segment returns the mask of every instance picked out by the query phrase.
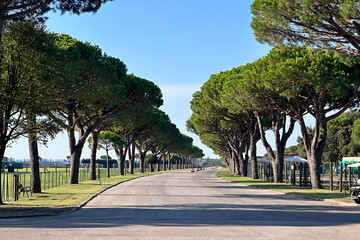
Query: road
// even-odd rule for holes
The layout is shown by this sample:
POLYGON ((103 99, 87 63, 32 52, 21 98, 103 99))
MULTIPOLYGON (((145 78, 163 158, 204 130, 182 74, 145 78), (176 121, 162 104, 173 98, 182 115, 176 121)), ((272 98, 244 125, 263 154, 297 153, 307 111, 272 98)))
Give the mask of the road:
POLYGON ((139 178, 119 185, 108 190, 96 197, 80 210, 59 216, 6 219, 0 219, 0 239, 87 239, 188 239, 317 239, 359 239, 360 233, 360 207, 343 206, 325 202, 307 200, 265 190, 254 189, 241 185, 224 181, 216 177, 216 169, 208 169, 204 171, 192 173, 188 171, 168 173, 139 178))

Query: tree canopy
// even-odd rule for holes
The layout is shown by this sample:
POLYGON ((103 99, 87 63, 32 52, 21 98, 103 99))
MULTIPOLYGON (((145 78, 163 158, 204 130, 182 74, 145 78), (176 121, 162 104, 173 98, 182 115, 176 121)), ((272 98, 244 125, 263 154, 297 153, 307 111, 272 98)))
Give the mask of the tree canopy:
POLYGON ((255 0, 252 4, 251 9, 253 17, 251 25, 254 31, 257 40, 261 42, 265 42, 271 45, 288 44, 301 44, 306 43, 319 48, 336 50, 354 55, 360 55, 360 38, 359 40, 360 28, 359 22, 360 14, 360 10, 358 0, 323 0, 319 1, 297 0, 255 0))

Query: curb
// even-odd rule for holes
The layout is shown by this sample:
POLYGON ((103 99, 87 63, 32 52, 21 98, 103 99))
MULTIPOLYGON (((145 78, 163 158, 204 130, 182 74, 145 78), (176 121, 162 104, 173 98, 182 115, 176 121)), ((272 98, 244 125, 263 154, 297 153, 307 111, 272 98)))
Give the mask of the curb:
MULTIPOLYGON (((148 175, 146 176, 141 176, 131 179, 120 182, 117 183, 108 187, 93 195, 88 199, 84 202, 78 206, 77 206, 70 210, 59 214, 55 216, 60 216, 62 215, 69 214, 69 213, 77 211, 83 207, 92 200, 99 195, 107 190, 117 186, 117 185, 137 179, 144 177, 151 176, 153 175, 148 175)), ((158 174, 162 174, 164 173, 160 173, 158 174)))
POLYGON ((310 200, 319 201, 327 202, 340 205, 351 207, 360 207, 358 204, 353 203, 349 203, 337 201, 333 199, 326 199, 311 197, 295 194, 288 193, 284 193, 285 195, 295 197, 306 199, 310 200))
POLYGON ((163 172, 161 173, 144 176, 141 176, 131 179, 119 182, 104 189, 97 193, 93 195, 88 199, 84 202, 78 206, 72 208, 71 210, 67 211, 57 214, 37 214, 27 215, 11 216, 1 217, 0 215, 0 219, 4 219, 21 218, 40 217, 49 217, 60 216, 74 212, 80 209, 85 206, 85 205, 96 197, 100 194, 111 188, 112 188, 120 184, 130 181, 144 177, 167 173, 168 172, 163 172))
POLYGON ((247 187, 250 189, 254 189, 265 190, 276 193, 282 194, 288 196, 310 200, 318 201, 322 201, 331 203, 345 206, 350 207, 360 207, 360 205, 353 203, 348 203, 337 201, 333 199, 326 199, 311 197, 298 194, 288 193, 279 192, 267 189, 264 189, 253 186, 251 186, 244 184, 227 180, 217 176, 216 177, 225 181, 230 182, 235 184, 239 184, 247 187))

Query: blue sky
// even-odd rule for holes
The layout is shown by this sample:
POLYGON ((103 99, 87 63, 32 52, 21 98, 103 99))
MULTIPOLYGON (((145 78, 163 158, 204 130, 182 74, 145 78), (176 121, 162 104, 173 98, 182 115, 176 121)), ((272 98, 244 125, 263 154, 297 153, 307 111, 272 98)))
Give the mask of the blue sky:
MULTIPOLYGON (((51 13, 46 24, 49 30, 59 33, 66 33, 80 40, 90 42, 97 45, 105 52, 124 61, 128 68, 128 72, 152 81, 160 87, 164 95, 164 105, 160 108, 165 111, 182 132, 194 138, 194 144, 202 148, 206 156, 215 157, 211 150, 202 145, 196 136, 186 132, 185 121, 191 116, 190 103, 193 93, 200 89, 201 85, 209 79, 210 75, 253 61, 267 54, 271 47, 256 42, 250 25, 251 21, 250 7, 252 0, 126 0, 115 0, 102 6, 96 14, 87 14, 75 15, 51 13)), ((41 147, 40 156, 44 158, 57 159, 65 158, 69 154, 66 134, 62 134, 48 144, 48 148, 41 147)), ((25 139, 21 139, 4 154, 9 157, 20 158, 28 158, 27 144, 25 139)), ((90 155, 90 150, 85 146, 82 157, 87 159, 90 155)), ((265 151, 259 141, 258 146, 258 155, 263 155, 265 151)), ((298 134, 294 133, 289 145, 294 144, 298 134)))

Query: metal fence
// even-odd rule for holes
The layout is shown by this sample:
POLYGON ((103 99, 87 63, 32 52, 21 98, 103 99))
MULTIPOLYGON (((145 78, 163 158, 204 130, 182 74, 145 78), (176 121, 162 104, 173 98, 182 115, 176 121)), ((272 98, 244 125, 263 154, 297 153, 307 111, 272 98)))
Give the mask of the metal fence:
MULTIPOLYGON (((9 172, 2 173, 1 185, 1 194, 3 201, 10 201, 14 199, 15 186, 14 185, 14 176, 15 174, 19 175, 19 182, 24 186, 30 186, 30 172, 27 172, 27 168, 25 172, 13 172, 9 173, 9 172)), ((41 183, 42 191, 45 191, 49 189, 61 186, 65 184, 68 184, 70 171, 66 168, 67 169, 59 168, 49 168, 49 170, 45 172, 40 172, 40 179, 41 183)), ((79 176, 78 180, 81 182, 88 180, 90 175, 89 168, 79 168, 79 176)), ((101 167, 97 172, 97 176, 100 172, 100 179, 107 177, 107 169, 101 167)), ((110 168, 110 175, 113 176, 118 175, 118 168, 110 168)))
MULTIPOLYGON (((309 167, 299 163, 293 164, 288 163, 284 165, 283 178, 283 182, 287 183, 291 183, 292 178, 294 180, 293 185, 299 185, 303 187, 310 187, 310 176, 309 167)), ((340 183, 341 171, 339 163, 332 163, 332 170, 330 167, 330 163, 321 163, 321 174, 320 176, 322 188, 326 189, 330 189, 330 171, 332 171, 333 179, 333 190, 340 190, 340 183)), ((347 190, 350 186, 354 185, 357 179, 360 178, 360 172, 357 172, 357 169, 350 169, 344 168, 342 175, 342 182, 343 184, 342 189, 347 190)), ((258 174, 259 178, 265 181, 273 182, 273 178, 272 169, 270 164, 262 163, 258 162, 258 174)), ((252 173, 251 162, 248 166, 248 177, 252 178, 252 173)))

